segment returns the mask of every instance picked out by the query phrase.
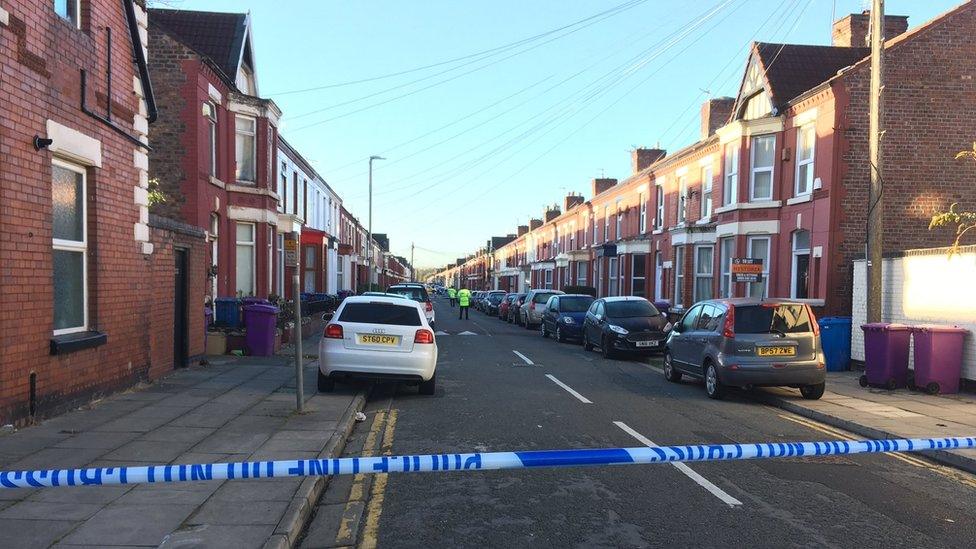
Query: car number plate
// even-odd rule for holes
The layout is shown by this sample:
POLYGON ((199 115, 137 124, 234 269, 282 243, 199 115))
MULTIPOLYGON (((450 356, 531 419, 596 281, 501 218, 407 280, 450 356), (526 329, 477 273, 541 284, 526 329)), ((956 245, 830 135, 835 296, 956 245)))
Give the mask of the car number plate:
POLYGON ((773 346, 771 347, 758 347, 757 352, 758 356, 771 356, 775 357, 782 356, 795 356, 796 352, 795 347, 789 346, 773 346))
POLYGON ((656 347, 659 345, 659 341, 655 340, 651 340, 647 341, 637 341, 636 344, 637 347, 656 347))
POLYGON ((358 334, 358 343, 362 344, 383 345, 399 345, 399 336, 364 334, 358 334))

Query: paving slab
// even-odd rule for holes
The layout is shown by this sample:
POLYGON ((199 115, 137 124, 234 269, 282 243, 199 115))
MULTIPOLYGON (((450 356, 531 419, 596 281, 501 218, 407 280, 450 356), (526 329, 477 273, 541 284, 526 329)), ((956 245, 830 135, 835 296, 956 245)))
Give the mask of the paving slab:
POLYGON ((263 547, 266 541, 272 534, 273 526, 267 525, 199 525, 182 529, 167 536, 160 545, 160 549, 182 549, 194 547, 213 549, 254 549, 263 547))
POLYGON ((73 528, 78 523, 67 520, 37 520, 15 519, 0 519, 0 532, 2 532, 2 540, 5 547, 29 548, 40 547, 48 547, 73 528))
POLYGON ((197 507, 193 504, 110 504, 72 531, 62 541, 69 544, 84 544, 105 546, 121 544, 138 545, 159 545, 166 535, 178 528, 185 518, 197 507))

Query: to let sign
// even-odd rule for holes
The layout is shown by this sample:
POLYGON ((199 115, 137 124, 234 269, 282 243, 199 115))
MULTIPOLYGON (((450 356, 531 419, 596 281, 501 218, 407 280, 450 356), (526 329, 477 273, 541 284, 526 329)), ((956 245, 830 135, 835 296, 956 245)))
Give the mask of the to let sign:
POLYGON ((763 263, 763 259, 747 258, 732 258, 731 273, 733 278, 733 282, 741 282, 750 283, 762 281, 763 263))
POLYGON ((299 260, 298 241, 294 239, 290 239, 286 238, 284 241, 284 256, 285 265, 289 267, 299 267, 299 260))

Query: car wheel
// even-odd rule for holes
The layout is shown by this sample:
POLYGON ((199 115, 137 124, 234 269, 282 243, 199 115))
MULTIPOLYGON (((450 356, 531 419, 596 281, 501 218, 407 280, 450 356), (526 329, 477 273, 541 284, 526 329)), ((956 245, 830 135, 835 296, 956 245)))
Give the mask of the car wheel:
POLYGON ((436 374, 427 381, 422 381, 419 385, 419 394, 424 395, 432 395, 435 393, 436 379, 436 374))
POLYGON ((821 398, 824 393, 825 389, 825 383, 821 383, 819 384, 802 386, 800 389, 801 394, 804 399, 812 400, 816 400, 821 398))
POLYGON ((562 332, 560 327, 557 326, 556 330, 555 335, 557 342, 561 342, 559 343, 565 342, 565 337, 562 332))
POLYGON ((319 392, 333 392, 335 387, 335 380, 323 374, 322 370, 318 370, 317 387, 319 392))
POLYGON ((725 389, 720 383, 715 366, 711 363, 707 363, 705 373, 705 385, 707 396, 710 398, 718 400, 723 398, 725 394, 725 389))
POLYGON ((541 326, 540 331, 543 338, 548 338, 549 334, 544 320, 541 324, 541 326))
POLYGON ((604 337, 601 341, 601 348, 602 356, 606 359, 613 359, 616 353, 614 351, 608 337, 604 337))
POLYGON ((669 352, 666 352, 664 356, 664 362, 663 371, 665 379, 670 382, 675 383, 680 382, 683 375, 674 368, 672 356, 669 352))
POLYGON ((582 337, 584 351, 588 352, 593 350, 594 348, 593 346, 589 341, 584 331, 583 339, 582 337))

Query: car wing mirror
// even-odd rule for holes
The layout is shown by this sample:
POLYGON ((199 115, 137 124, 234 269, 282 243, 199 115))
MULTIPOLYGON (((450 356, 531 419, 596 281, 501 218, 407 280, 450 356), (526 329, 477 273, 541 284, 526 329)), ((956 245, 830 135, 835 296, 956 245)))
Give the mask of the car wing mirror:
POLYGON ((322 320, 327 322, 333 320, 334 316, 334 312, 327 312, 322 314, 322 320))

